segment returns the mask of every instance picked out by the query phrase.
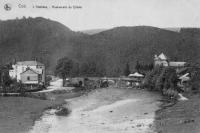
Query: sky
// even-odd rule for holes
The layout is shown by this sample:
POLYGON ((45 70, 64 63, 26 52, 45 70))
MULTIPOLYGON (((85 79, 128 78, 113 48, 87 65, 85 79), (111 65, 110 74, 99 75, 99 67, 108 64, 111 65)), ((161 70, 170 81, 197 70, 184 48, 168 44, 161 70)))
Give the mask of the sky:
POLYGON ((24 16, 29 17, 43 17, 60 22, 68 27, 73 30, 78 31, 90 29, 106 29, 114 27, 123 26, 137 26, 142 25, 153 26, 162 28, 171 27, 200 27, 200 0, 0 0, 0 19, 3 20, 21 18, 24 16), (11 11, 6 11, 3 6, 8 3, 11 7, 11 11), (71 6, 72 8, 60 8, 58 9, 52 8, 52 6, 71 6), (36 8, 36 6, 46 6, 49 8, 36 8), (74 8, 72 6, 78 6, 82 8, 74 8), (18 8, 20 7, 24 7, 25 4, 25 8, 18 8))

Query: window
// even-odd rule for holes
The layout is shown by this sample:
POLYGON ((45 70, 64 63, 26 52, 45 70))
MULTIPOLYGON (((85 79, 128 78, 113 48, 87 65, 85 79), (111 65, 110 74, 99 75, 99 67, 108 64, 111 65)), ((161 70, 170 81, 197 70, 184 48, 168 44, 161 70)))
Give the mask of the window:
POLYGON ((28 82, 30 79, 29 75, 27 78, 28 82))
POLYGON ((38 76, 38 81, 42 81, 42 75, 40 73, 38 76))

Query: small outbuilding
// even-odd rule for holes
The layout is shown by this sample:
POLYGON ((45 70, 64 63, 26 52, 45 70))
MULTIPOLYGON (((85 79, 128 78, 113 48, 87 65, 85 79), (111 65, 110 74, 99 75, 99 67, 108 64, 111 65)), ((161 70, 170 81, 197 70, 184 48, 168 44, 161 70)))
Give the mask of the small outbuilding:
POLYGON ((132 74, 127 75, 130 77, 139 78, 143 78, 144 76, 144 75, 137 72, 136 72, 132 74))
POLYGON ((28 69, 20 74, 21 78, 21 82, 24 84, 34 85, 43 84, 42 81, 42 71, 37 71, 37 72, 30 68, 26 68, 28 69))

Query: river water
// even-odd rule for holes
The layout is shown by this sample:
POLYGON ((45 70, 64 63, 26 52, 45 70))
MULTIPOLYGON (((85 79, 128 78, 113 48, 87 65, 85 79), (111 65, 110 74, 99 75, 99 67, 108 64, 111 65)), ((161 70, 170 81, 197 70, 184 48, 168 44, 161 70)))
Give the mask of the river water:
POLYGON ((144 90, 128 89, 109 88, 107 89, 103 89, 95 90, 83 96, 71 99, 67 99, 68 103, 66 106, 73 110, 69 116, 58 116, 54 115, 54 110, 46 111, 40 120, 36 121, 35 124, 29 133, 153 133, 152 125, 154 120, 155 115, 155 111, 159 109, 160 101, 159 103, 160 96, 151 92, 145 91, 144 90))

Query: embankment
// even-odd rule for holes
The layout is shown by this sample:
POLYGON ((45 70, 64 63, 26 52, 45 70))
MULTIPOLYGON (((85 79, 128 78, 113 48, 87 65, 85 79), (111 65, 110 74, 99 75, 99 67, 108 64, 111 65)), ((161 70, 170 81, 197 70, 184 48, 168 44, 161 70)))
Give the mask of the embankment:
POLYGON ((46 93, 42 93, 28 94, 29 97, 12 96, 6 97, 0 97, 0 132, 5 133, 10 133, 27 132, 33 125, 37 118, 38 120, 45 110, 58 107, 65 103, 65 99, 76 97, 82 95, 82 92, 73 92, 67 93, 62 91, 56 92, 56 91, 52 93, 50 92, 46 93))
POLYGON ((162 109, 158 110, 156 113, 156 120, 154 121, 155 129, 156 127, 156 132, 161 133, 200 133, 200 95, 198 94, 194 95, 186 96, 190 99, 186 101, 177 101, 176 104, 172 103, 168 103, 164 102, 163 105, 170 105, 168 106, 163 106, 162 109))

